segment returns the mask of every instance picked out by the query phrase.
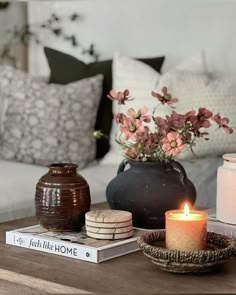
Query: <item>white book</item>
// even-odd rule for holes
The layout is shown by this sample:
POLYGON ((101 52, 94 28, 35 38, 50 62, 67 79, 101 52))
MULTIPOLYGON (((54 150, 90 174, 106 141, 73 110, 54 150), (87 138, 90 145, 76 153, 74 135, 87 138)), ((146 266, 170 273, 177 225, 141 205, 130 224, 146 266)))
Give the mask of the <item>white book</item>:
POLYGON ((117 240, 100 240, 88 237, 84 228, 79 232, 52 232, 45 229, 39 225, 34 225, 36 226, 27 227, 6 232, 6 244, 8 244, 16 246, 49 253, 68 257, 87 261, 95 263, 99 263, 106 260, 130 253, 139 250, 139 247, 137 243, 137 236, 145 232, 134 228, 134 236, 130 238, 117 240))

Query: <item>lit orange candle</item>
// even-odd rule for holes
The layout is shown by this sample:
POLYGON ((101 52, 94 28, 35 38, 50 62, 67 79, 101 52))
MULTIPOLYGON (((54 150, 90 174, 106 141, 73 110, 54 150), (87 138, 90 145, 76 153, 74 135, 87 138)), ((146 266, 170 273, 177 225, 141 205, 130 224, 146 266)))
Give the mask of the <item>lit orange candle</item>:
POLYGON ((174 210, 165 212, 166 232, 166 248, 173 250, 192 251, 196 251, 206 249, 207 222, 207 213, 203 211, 196 211, 190 210, 186 203, 183 210, 174 210))

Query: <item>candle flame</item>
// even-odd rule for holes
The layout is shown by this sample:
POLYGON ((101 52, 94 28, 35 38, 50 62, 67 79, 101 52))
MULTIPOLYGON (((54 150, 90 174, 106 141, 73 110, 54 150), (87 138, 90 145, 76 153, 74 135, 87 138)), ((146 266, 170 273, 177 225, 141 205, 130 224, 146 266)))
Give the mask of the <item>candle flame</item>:
POLYGON ((185 202, 184 209, 184 215, 187 217, 189 214, 189 210, 190 212, 188 204, 186 203, 185 202))

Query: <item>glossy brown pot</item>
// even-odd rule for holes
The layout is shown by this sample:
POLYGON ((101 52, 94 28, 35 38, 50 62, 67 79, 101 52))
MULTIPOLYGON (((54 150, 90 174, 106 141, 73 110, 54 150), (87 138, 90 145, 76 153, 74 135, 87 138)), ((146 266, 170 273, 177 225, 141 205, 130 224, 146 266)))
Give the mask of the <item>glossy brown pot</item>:
POLYGON ((85 213, 90 210, 90 203, 91 203, 89 186, 85 179, 81 175, 77 174, 76 170, 78 166, 75 164, 63 163, 50 164, 48 173, 42 176, 39 180, 36 186, 35 205, 37 218, 40 224, 45 228, 52 231, 79 231, 85 222, 85 213))

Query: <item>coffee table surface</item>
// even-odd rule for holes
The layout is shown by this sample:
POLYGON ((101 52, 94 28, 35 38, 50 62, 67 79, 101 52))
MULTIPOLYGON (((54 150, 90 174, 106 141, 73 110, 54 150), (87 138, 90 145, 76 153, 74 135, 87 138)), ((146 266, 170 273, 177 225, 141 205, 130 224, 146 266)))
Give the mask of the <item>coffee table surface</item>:
POLYGON ((172 292, 177 293, 236 293, 236 259, 234 256, 225 266, 221 272, 198 275, 187 275, 173 274, 161 271, 144 256, 141 251, 123 256, 98 264, 91 263, 64 257, 7 245, 5 243, 5 231, 36 224, 36 218, 33 217, 0 224, 0 250, 1 256, 0 269, 6 270, 32 277, 94 293, 108 293, 112 294, 117 293, 133 294, 164 293, 168 293, 172 292))

